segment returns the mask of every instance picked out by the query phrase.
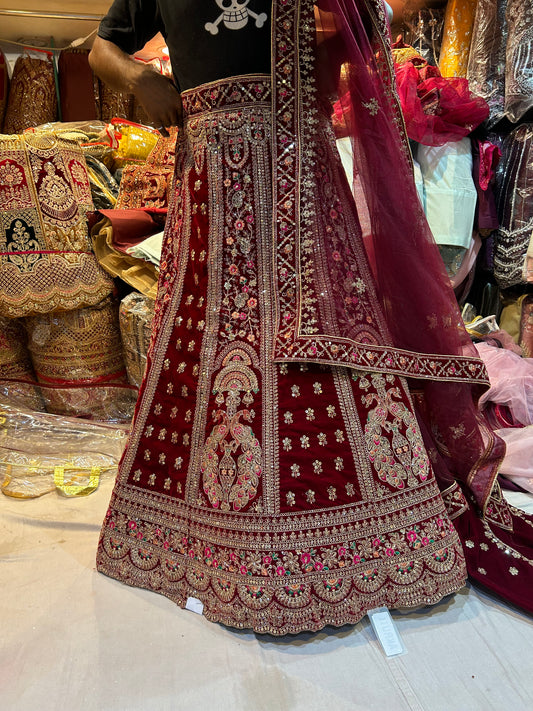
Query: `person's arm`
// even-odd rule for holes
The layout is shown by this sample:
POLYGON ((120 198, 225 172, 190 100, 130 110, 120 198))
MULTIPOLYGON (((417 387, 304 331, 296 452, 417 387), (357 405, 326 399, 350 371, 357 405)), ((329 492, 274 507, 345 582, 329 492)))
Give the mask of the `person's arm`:
POLYGON ((97 36, 89 55, 89 63, 95 74, 114 90, 134 94, 148 115, 163 134, 168 135, 164 127, 180 126, 182 122, 182 109, 181 98, 176 88, 170 79, 162 75, 151 65, 138 62, 133 59, 112 42, 97 36))

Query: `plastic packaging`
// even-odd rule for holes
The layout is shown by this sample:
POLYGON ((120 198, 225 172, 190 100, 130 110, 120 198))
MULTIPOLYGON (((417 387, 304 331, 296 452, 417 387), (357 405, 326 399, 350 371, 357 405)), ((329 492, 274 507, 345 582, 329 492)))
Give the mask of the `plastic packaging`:
POLYGON ((97 108, 97 114, 101 120, 108 122, 115 117, 120 117, 127 120, 132 120, 134 113, 134 95, 114 91, 99 79, 95 79, 95 93, 97 108))
POLYGON ((23 321, 18 319, 11 319, 0 317, 0 378, 14 378, 33 379, 34 375, 29 352, 26 345, 26 333, 24 329, 23 321))
POLYGON ((0 401, 8 400, 16 406, 40 412, 48 412, 52 414, 71 413, 70 416, 103 423, 118 424, 128 424, 132 420, 138 392, 134 386, 109 384, 97 385, 86 383, 67 385, 44 385, 33 381, 2 378, 0 382, 0 401))
POLYGON ((476 8, 477 0, 449 0, 446 6, 443 35, 439 60, 439 67, 443 77, 466 77, 467 73, 468 61, 476 8))
POLYGON ((95 209, 101 209, 112 208, 116 205, 119 189, 119 185, 109 171, 103 162, 89 154, 85 156, 91 188, 91 192, 95 209))
POLYGON ((0 396, 0 483, 2 492, 6 495, 19 498, 34 498, 55 490, 66 496, 87 495, 96 489, 101 476, 115 476, 127 440, 128 428, 123 426, 112 426, 36 412, 10 403, 0 396))
POLYGON ((487 126, 493 126, 504 116, 505 84, 505 52, 507 37, 507 28, 505 14, 507 0, 478 0, 471 42, 470 53, 468 61, 467 76, 472 92, 486 100, 490 108, 490 116, 487 122, 487 126))
MULTIPOLYGON (((118 322, 118 303, 110 296, 98 304, 87 308, 28 317, 25 322, 28 335, 28 345, 37 379, 40 383, 60 387, 56 398, 53 390, 48 394, 49 409, 57 414, 80 415, 78 400, 70 402, 68 397, 63 397, 61 388, 79 384, 88 385, 125 385, 127 381, 118 322)), ((95 408, 102 407, 103 403, 93 402, 95 408)))
POLYGON ((160 134, 156 129, 135 123, 114 118, 111 122, 109 130, 114 132, 114 146, 115 150, 114 159, 114 169, 119 169, 131 163, 144 163, 154 148, 160 138, 160 134))
POLYGON ((3 52, 0 49, 0 134, 2 131, 3 123, 8 100, 9 86, 9 79, 8 66, 3 52))
POLYGON ((403 14, 404 24, 406 28, 405 39, 408 44, 413 46, 416 51, 429 63, 436 66, 439 58, 444 24, 444 8, 429 8, 412 7, 412 4, 406 3, 403 14))
POLYGON ((19 134, 27 128, 56 120, 58 108, 54 68, 51 52, 25 50, 24 54, 18 57, 15 64, 11 81, 7 107, 5 115, 3 131, 7 134, 19 134))
POLYGON ((146 360, 152 332, 151 328, 154 312, 155 302, 146 296, 137 292, 133 292, 122 300, 120 307, 119 320, 122 339, 124 356, 129 382, 136 387, 140 386, 146 367, 146 360))
POLYGON ((514 123, 518 122, 533 105, 533 67, 532 63, 533 43, 533 5, 531 0, 508 0, 506 12, 508 35, 506 47, 505 78, 505 114, 514 123))
POLYGON ((97 120, 81 120, 77 121, 56 121, 40 124, 27 129, 25 133, 49 133, 61 138, 71 140, 75 140, 82 144, 88 141, 102 140, 106 140, 106 130, 107 124, 97 120))
POLYGON ((528 255, 533 227, 533 123, 525 123, 520 125, 505 137, 502 146, 502 156, 496 172, 496 198, 500 227, 494 234, 495 243, 494 258, 494 275, 500 287, 504 289, 520 284, 527 283, 529 270, 528 255))

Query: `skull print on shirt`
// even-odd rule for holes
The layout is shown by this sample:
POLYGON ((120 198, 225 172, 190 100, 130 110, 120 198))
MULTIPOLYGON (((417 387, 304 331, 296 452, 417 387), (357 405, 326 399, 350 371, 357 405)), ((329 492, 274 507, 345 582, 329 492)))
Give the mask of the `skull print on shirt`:
POLYGON ((249 0, 215 0, 222 12, 214 22, 209 22, 205 24, 205 29, 213 35, 219 34, 219 25, 222 21, 225 27, 232 30, 238 30, 244 28, 248 22, 249 15, 255 20, 255 27, 262 28, 267 19, 267 14, 263 13, 257 14, 248 8, 249 0))

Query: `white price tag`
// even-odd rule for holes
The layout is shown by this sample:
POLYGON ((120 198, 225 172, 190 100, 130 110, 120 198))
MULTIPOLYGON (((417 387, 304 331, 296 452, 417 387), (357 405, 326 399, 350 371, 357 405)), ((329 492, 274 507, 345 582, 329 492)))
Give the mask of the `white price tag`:
POLYGON ((192 597, 188 597, 185 608, 186 609, 202 616, 204 607, 203 603, 199 599, 192 597))
POLYGON ((368 615, 373 629, 387 657, 394 656, 407 653, 399 633, 388 609, 384 607, 368 610, 368 615))

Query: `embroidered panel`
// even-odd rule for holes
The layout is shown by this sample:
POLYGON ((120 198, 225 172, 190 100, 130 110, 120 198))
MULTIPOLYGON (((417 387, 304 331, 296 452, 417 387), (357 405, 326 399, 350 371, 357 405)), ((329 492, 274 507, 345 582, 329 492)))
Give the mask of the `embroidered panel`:
POLYGON ((75 142, 45 134, 31 134, 22 136, 3 136, 0 141, 0 276, 1 312, 3 316, 16 317, 95 304, 112 291, 113 282, 100 267, 92 253, 85 214, 93 208, 85 161, 81 150, 75 142))

